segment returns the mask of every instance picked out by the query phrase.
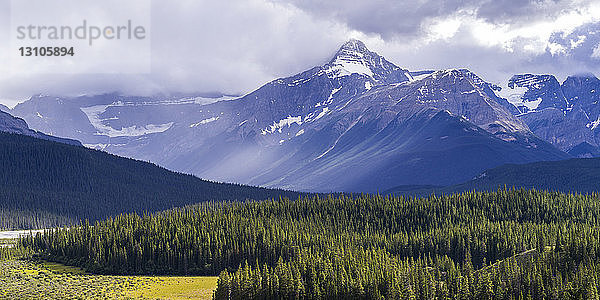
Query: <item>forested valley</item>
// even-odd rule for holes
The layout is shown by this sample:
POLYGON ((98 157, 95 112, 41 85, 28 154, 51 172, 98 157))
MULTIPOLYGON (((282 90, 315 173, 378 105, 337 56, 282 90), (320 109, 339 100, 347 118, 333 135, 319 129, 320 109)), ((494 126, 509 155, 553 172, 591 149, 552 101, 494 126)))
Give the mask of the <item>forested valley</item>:
POLYGON ((371 195, 306 196, 295 199, 279 198, 263 201, 208 202, 152 214, 127 214, 92 223, 85 222, 68 230, 60 229, 20 240, 14 249, 46 259, 80 267, 94 273, 113 274, 219 275, 215 299, 435 299, 597 299, 600 262, 600 205, 597 194, 583 195, 525 190, 501 189, 495 192, 468 192, 454 195, 411 198, 371 195))

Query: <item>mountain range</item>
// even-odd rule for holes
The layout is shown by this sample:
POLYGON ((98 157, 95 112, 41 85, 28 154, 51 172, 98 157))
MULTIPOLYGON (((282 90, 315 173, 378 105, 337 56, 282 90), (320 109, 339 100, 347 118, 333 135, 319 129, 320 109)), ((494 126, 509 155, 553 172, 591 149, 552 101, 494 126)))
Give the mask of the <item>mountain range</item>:
POLYGON ((552 75, 515 75, 504 88, 487 82, 469 70, 410 71, 396 66, 355 39, 343 45, 328 62, 287 78, 276 79, 243 96, 205 95, 138 97, 113 94, 71 97, 34 96, 9 112, 24 119, 33 128, 48 134, 80 140, 85 146, 124 156, 153 162, 172 170, 193 174, 206 179, 296 190, 325 192, 334 191, 365 192, 383 191, 399 185, 454 185, 471 179, 488 169, 504 165, 592 156, 598 153, 594 122, 600 114, 595 105, 595 84, 599 81, 592 75, 572 76, 561 85, 552 75))
POLYGON ((597 157, 600 152, 598 147, 600 143, 600 107, 597 103, 600 99, 600 80, 592 74, 583 74, 570 76, 561 84, 553 75, 522 74, 513 76, 509 81, 509 88, 505 93, 509 99, 519 111, 517 115, 519 119, 526 123, 533 133, 539 137, 551 143, 560 149, 578 157, 597 157))

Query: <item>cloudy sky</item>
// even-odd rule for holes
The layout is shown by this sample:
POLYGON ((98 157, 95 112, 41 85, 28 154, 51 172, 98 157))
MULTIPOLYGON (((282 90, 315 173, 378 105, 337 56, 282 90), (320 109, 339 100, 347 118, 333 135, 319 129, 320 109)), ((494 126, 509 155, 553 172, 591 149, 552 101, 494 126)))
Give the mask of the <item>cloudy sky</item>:
MULTIPOLYGON (((0 43, 0 103, 12 105, 34 94, 73 95, 119 91, 123 93, 144 95, 179 92, 191 93, 220 92, 231 94, 244 94, 275 78, 291 75, 327 61, 344 41, 353 38, 361 39, 367 46, 401 67, 413 70, 467 67, 490 82, 502 84, 514 73, 553 73, 561 79, 572 73, 592 72, 600 76, 600 0, 539 1, 495 0, 484 1, 458 0, 433 1, 357 0, 336 1, 310 0, 153 0, 128 0, 129 14, 118 18, 147 23, 149 62, 148 68, 131 69, 127 72, 105 73, 97 56, 78 56, 76 72, 65 72, 68 60, 53 60, 51 65, 35 59, 14 59, 19 43, 0 43)), ((14 39, 14 22, 23 12, 16 12, 10 0, 0 0, 0 39, 7 41, 14 39)), ((124 66, 144 56, 144 52, 121 45, 114 66, 124 66)), ((64 6, 53 6, 31 11, 30 18, 42 18, 49 15, 62 20, 65 14, 64 6)), ((90 9, 86 18, 109 24, 112 17, 110 11, 102 13, 90 9)), ((107 43, 103 46, 115 48, 107 43)))

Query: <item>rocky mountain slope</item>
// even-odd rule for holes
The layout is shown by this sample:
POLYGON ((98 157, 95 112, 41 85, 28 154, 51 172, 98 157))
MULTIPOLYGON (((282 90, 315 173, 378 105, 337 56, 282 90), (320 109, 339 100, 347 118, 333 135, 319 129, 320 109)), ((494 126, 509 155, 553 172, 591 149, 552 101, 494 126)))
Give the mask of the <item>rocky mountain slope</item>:
POLYGON ((75 140, 71 139, 63 138, 59 138, 52 136, 30 129, 26 122, 22 119, 15 117, 6 112, 0 111, 0 132, 25 135, 47 140, 73 145, 81 146, 81 143, 75 140))

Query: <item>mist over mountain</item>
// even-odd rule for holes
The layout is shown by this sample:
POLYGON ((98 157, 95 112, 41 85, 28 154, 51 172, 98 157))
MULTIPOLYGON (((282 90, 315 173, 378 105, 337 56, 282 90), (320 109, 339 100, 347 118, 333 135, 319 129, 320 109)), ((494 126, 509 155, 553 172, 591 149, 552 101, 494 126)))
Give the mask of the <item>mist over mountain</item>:
POLYGON ((103 152, 76 146, 23 135, 0 132, 0 229, 16 229, 45 228, 70 225, 86 219, 93 221, 126 213, 147 213, 209 201, 243 201, 249 199, 260 199, 277 198, 281 196, 296 198, 300 194, 293 192, 206 181, 193 176, 170 171, 150 163, 119 157, 103 152))
POLYGON ((123 156, 151 161, 169 169, 194 174, 206 179, 307 191, 378 191, 402 184, 450 185, 465 181, 487 169, 504 164, 563 159, 571 157, 535 135, 520 115, 522 110, 496 94, 501 88, 487 82, 469 70, 410 71, 397 66, 370 50, 360 41, 352 40, 342 45, 327 63, 289 77, 274 80, 242 97, 125 97, 115 94, 69 98, 37 96, 15 107, 11 112, 24 118, 34 128, 50 134, 79 139, 87 146, 123 156))

